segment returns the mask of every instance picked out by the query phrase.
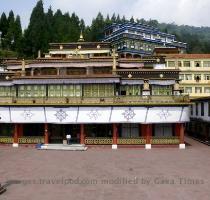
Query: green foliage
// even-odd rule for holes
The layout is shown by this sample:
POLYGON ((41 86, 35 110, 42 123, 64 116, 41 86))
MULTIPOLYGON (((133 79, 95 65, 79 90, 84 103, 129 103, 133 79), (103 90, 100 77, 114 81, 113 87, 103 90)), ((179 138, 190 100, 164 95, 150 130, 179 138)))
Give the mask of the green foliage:
POLYGON ((8 22, 6 14, 3 12, 0 19, 0 30, 2 34, 1 37, 4 38, 7 32, 8 28, 8 22))
POLYGON ((2 44, 5 48, 6 46, 6 49, 13 49, 12 46, 13 48, 14 40, 15 24, 14 14, 13 11, 11 11, 9 12, 8 23, 8 27, 7 32, 5 36, 3 42, 2 40, 2 44))
POLYGON ((17 58, 18 54, 17 56, 17 52, 12 51, 8 50, 0 50, 0 58, 12 58, 10 57, 15 58, 17 58))
POLYGON ((43 7, 43 3, 42 0, 39 0, 33 10, 31 15, 29 25, 25 32, 25 46, 27 51, 23 52, 27 55, 34 55, 32 56, 36 57, 38 51, 41 50, 42 52, 47 50, 48 42, 47 44, 48 34, 47 27, 45 26, 46 24, 46 19, 43 7))
POLYGON ((163 23, 158 23, 158 28, 163 31, 175 35, 178 41, 186 42, 187 44, 187 53, 210 53, 210 27, 198 27, 183 25, 179 26, 173 23, 169 24, 163 23))
POLYGON ((106 24, 102 14, 99 12, 96 18, 92 20, 92 23, 90 31, 90 35, 91 41, 97 41, 101 39, 102 39, 103 35, 103 31, 106 24))

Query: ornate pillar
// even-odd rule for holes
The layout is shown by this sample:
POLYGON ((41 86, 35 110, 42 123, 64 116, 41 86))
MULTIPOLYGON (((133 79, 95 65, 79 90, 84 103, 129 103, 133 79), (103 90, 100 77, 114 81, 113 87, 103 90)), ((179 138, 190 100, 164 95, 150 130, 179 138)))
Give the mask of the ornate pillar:
POLYGON ((113 140, 112 149, 117 149, 117 143, 118 131, 117 124, 114 123, 113 126, 113 140))
POLYGON ((49 138, 48 125, 46 122, 44 125, 44 144, 49 144, 49 138))
POLYGON ((152 130, 152 124, 146 124, 144 125, 145 129, 144 132, 145 130, 145 138, 146 140, 145 149, 151 149, 151 144, 152 130))
POLYGON ((80 124, 80 144, 85 144, 85 131, 84 124, 80 124))
POLYGON ((18 147, 18 124, 14 124, 14 128, 13 139, 13 147, 18 147))

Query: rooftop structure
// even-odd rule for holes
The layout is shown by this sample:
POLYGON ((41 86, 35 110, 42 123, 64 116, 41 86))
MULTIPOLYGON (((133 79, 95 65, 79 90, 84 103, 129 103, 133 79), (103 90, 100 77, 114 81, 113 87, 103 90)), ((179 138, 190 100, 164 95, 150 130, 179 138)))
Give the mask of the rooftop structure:
POLYGON ((123 57, 138 57, 144 55, 152 55, 153 51, 156 47, 174 47, 178 48, 181 52, 185 52, 187 44, 182 42, 177 41, 175 35, 165 33, 154 27, 148 25, 136 23, 126 22, 127 23, 119 24, 115 23, 105 28, 104 32, 105 34, 103 41, 106 42, 111 42, 112 46, 116 48, 118 53, 123 57))

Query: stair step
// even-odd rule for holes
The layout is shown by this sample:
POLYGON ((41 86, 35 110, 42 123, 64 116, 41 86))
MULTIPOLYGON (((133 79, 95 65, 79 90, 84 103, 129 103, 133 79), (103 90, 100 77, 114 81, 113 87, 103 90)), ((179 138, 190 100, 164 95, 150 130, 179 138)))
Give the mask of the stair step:
POLYGON ((85 145, 77 144, 66 145, 60 144, 45 144, 47 145, 43 145, 39 148, 36 149, 43 150, 59 150, 74 151, 83 151, 87 150, 87 147, 85 145))

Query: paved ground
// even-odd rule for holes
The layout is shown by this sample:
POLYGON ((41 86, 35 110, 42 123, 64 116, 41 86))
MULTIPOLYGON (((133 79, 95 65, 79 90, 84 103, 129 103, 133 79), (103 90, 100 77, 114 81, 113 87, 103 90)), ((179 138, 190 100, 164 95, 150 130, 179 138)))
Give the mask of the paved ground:
POLYGON ((23 147, 16 149, 10 147, 0 146, 0 182, 4 183, 8 181, 7 192, 0 196, 0 200, 64 200, 68 199, 73 200, 78 200, 82 199, 87 200, 117 199, 126 200, 148 199, 159 200, 210 200, 210 147, 186 137, 186 141, 192 146, 188 146, 186 150, 180 150, 177 148, 156 148, 151 150, 137 149, 121 149, 115 150, 107 149, 90 149, 84 152, 46 151, 39 151, 32 148, 27 148, 23 147))

